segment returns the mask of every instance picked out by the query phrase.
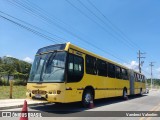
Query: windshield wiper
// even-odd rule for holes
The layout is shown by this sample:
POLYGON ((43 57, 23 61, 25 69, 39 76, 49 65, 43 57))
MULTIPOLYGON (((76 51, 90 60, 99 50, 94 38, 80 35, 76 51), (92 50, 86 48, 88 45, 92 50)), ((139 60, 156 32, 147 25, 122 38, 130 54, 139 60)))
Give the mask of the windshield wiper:
POLYGON ((51 55, 49 56, 49 58, 47 58, 48 56, 47 55, 44 64, 43 64, 43 68, 42 67, 41 76, 40 76, 40 81, 43 81, 43 79, 45 77, 46 74, 43 76, 43 73, 44 73, 44 66, 45 66, 45 63, 47 61, 46 65, 45 72, 48 67, 50 64, 55 57, 56 56, 57 51, 51 53, 51 55), (42 77, 43 77, 43 78, 42 77))
POLYGON ((55 57, 57 52, 58 51, 56 51, 52 53, 48 59, 48 60, 46 64, 46 68, 47 68, 55 57))

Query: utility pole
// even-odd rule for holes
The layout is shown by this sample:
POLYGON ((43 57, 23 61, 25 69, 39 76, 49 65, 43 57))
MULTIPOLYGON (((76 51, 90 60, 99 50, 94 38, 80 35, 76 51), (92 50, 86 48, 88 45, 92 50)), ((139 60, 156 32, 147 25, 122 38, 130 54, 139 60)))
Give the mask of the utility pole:
POLYGON ((141 66, 143 65, 144 61, 141 61, 141 58, 146 58, 141 56, 144 54, 147 54, 145 53, 141 53, 139 49, 138 56, 137 58, 139 59, 139 71, 141 74, 141 66))
POLYGON ((150 62, 150 64, 149 64, 151 68, 151 91, 152 89, 152 78, 153 77, 152 70, 153 65, 154 67, 153 63, 155 62, 150 62))

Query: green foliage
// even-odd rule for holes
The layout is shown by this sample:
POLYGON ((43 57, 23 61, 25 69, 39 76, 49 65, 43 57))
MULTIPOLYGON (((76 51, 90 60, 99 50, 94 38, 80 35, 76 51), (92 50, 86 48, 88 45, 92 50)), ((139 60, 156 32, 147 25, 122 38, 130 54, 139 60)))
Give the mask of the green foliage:
POLYGON ((9 84, 6 79, 0 79, 0 86, 5 85, 3 86, 8 86, 9 84))
MULTIPOLYGON (((152 79, 152 83, 156 86, 160 86, 160 79, 152 79)), ((151 79, 147 79, 147 82, 150 86, 151 82, 151 79)))
POLYGON ((25 86, 26 84, 27 86, 27 82, 24 80, 23 80, 18 79, 14 80, 14 85, 20 86, 21 85, 25 86))
POLYGON ((24 80, 22 79, 27 80, 29 76, 29 74, 25 74, 17 72, 15 73, 14 74, 14 78, 17 79, 24 80))
POLYGON ((2 64, 2 58, 0 56, 0 64, 2 64))
POLYGON ((8 85, 9 83, 9 78, 10 76, 14 76, 14 79, 18 79, 22 81, 25 81, 23 82, 17 82, 16 84, 22 83, 22 85, 24 85, 28 79, 30 70, 31 68, 31 64, 21 60, 15 59, 17 58, 9 57, 5 57, 1 58, 0 56, 0 77, 2 76, 7 79, 7 84, 5 81, 0 80, 0 85, 6 85, 6 84, 8 85))

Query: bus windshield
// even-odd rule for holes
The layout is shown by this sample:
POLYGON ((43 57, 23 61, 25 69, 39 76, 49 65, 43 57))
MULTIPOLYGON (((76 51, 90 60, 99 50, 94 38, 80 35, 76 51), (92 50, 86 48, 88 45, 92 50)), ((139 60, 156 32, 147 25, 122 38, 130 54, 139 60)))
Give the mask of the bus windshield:
POLYGON ((36 56, 33 64, 32 67, 30 75, 28 83, 29 82, 64 82, 65 65, 66 59, 66 52, 55 52, 57 51, 45 54, 39 55, 36 56))

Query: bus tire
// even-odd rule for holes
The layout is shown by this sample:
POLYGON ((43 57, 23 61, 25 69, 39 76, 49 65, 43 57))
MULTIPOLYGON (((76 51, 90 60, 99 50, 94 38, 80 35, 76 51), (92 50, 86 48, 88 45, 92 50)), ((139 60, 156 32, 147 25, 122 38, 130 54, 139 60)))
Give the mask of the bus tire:
POLYGON ((91 89, 85 89, 82 96, 82 103, 84 107, 88 108, 90 104, 91 100, 92 102, 94 98, 93 97, 93 93, 91 89))
POLYGON ((142 96, 143 95, 142 88, 140 88, 140 96, 142 96))
POLYGON ((122 96, 124 100, 127 100, 128 98, 127 93, 127 89, 124 88, 123 91, 123 96, 122 96))

